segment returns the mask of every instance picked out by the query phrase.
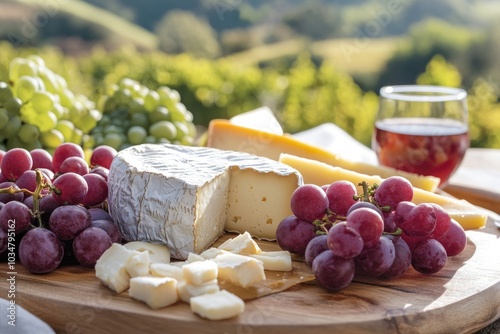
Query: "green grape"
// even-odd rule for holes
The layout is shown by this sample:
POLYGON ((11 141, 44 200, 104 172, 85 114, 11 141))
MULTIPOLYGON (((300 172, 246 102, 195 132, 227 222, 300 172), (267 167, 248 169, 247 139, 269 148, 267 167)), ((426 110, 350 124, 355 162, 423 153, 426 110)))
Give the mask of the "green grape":
POLYGON ((172 123, 168 121, 160 121, 151 125, 149 129, 149 134, 153 136, 158 139, 159 138, 163 138, 167 139, 171 141, 175 139, 177 135, 177 131, 175 125, 172 123))
POLYGON ((146 130, 143 127, 139 126, 133 126, 128 129, 127 134, 127 138, 130 143, 134 145, 137 145, 143 143, 145 139, 148 134, 146 130))
POLYGON ((75 96, 73 92, 66 88, 62 88, 59 93, 60 101, 61 105, 70 109, 73 107, 74 99, 75 101, 75 96))
POLYGON ((72 106, 68 108, 69 112, 69 120, 75 124, 79 124, 81 118, 85 115, 86 111, 85 107, 83 105, 80 101, 74 101, 74 103, 72 106))
POLYGON ((142 113, 135 113, 130 115, 130 122, 131 126, 140 126, 144 128, 148 128, 149 126, 149 122, 148 117, 146 114, 142 113))
POLYGON ((129 113, 134 114, 142 113, 145 111, 144 104, 144 99, 143 99, 139 97, 135 97, 130 101, 128 109, 129 111, 129 113))
POLYGON ((180 102, 180 96, 178 92, 178 91, 171 89, 168 87, 164 86, 160 86, 156 91, 157 91, 160 97, 160 104, 167 107, 168 108, 172 108, 175 104, 176 103, 180 102))
POLYGON ((40 134, 40 132, 37 126, 29 124, 22 124, 18 132, 18 136, 21 141, 25 144, 29 144, 35 141, 39 138, 40 134))
POLYGON ((194 144, 194 138, 190 136, 185 136, 180 140, 180 144, 183 145, 190 146, 194 144))
POLYGON ((19 98, 13 97, 14 98, 10 98, 4 105, 4 107, 9 113, 9 117, 11 117, 19 115, 21 110, 22 102, 19 98))
POLYGON ((5 108, 0 108, 0 130, 4 128, 7 125, 9 121, 9 117, 8 112, 5 108))
POLYGON ((121 145, 124 143, 123 137, 119 134, 115 133, 110 133, 106 134, 103 140, 103 144, 106 145, 110 146, 116 149, 117 150, 119 150, 121 145))
POLYGON ((115 84, 111 84, 106 87, 106 91, 105 92, 106 96, 113 96, 114 93, 120 88, 119 86, 115 84))
POLYGON ((151 123, 155 123, 159 121, 170 121, 171 119, 171 114, 168 109, 162 106, 158 106, 153 112, 149 113, 149 122, 151 123))
POLYGON ((50 93, 45 91, 36 91, 31 98, 31 103, 33 107, 37 112, 42 113, 49 111, 53 109, 55 103, 55 99, 53 95, 53 94, 50 93))
POLYGON ((3 136, 6 138, 11 138, 15 136, 19 130, 22 124, 20 117, 16 116, 14 116, 9 118, 9 120, 7 124, 4 128, 2 132, 3 136))
POLYGON ((32 97, 35 92, 39 90, 39 85, 37 81, 34 77, 28 76, 21 76, 16 82, 14 87, 16 95, 21 101, 26 102, 32 97))
POLYGON ((75 127, 73 133, 71 137, 68 141, 79 145, 81 144, 82 140, 84 134, 83 131, 75 127))
POLYGON ((57 119, 64 119, 66 118, 68 113, 69 113, 69 110, 61 105, 60 103, 55 103, 52 108, 51 111, 56 115, 57 119))
POLYGON ((172 143, 171 141, 165 138, 157 138, 156 143, 161 144, 168 144, 172 143))
POLYGON ((37 124, 38 118, 37 118, 39 114, 33 107, 31 103, 26 103, 21 106, 21 108, 20 113, 19 113, 21 121, 22 121, 29 124, 37 124))
POLYGON ((87 133, 93 129, 97 124, 101 117, 102 116, 98 110, 92 109, 87 112, 84 116, 80 118, 79 122, 79 126, 81 130, 85 133, 87 133))
POLYGON ((149 112, 153 112, 158 106, 160 102, 160 98, 159 94, 155 91, 154 90, 150 90, 144 99, 144 108, 149 112))
POLYGON ((94 147, 96 147, 94 138, 91 136, 87 134, 84 134, 82 137, 82 148, 85 149, 91 149, 94 147))
POLYGON ((42 148, 42 143, 38 140, 36 140, 32 142, 27 144, 22 142, 20 138, 18 136, 15 136, 8 138, 6 144, 6 148, 9 150, 13 148, 22 147, 29 151, 38 148, 42 148))
POLYGON ((112 98, 116 101, 117 105, 127 105, 130 100, 133 98, 129 89, 122 89, 117 91, 113 94, 112 98))
POLYGON ((124 89, 129 89, 135 85, 136 83, 137 82, 132 79, 128 78, 125 78, 121 79, 118 85, 119 88, 124 89))
POLYGON ((47 91, 51 93, 56 94, 60 91, 60 88, 56 79, 53 73, 47 68, 43 66, 39 68, 38 75, 39 77, 43 82, 47 91))
POLYGON ((104 132, 106 135, 109 134, 121 134, 123 131, 124 130, 120 127, 116 125, 109 125, 104 128, 104 132))
POLYGON ((55 125, 56 127, 58 121, 56 115, 51 111, 50 111, 43 113, 39 113, 36 117, 36 123, 33 123, 37 125, 41 132, 45 132, 55 128, 55 125))
POLYGON ((56 73, 53 73, 54 76, 57 82, 57 84, 59 87, 59 92, 58 90, 59 95, 61 95, 62 91, 66 89, 67 89, 67 83, 65 79, 60 75, 56 73))
POLYGON ((153 136, 149 135, 145 137, 144 142, 145 143, 153 144, 156 143, 156 138, 153 136))
POLYGON ((0 106, 3 106, 9 99, 13 98, 13 94, 11 89, 8 85, 8 84, 4 82, 0 82, 0 106))
POLYGON ((38 67, 45 67, 45 62, 42 57, 39 56, 34 54, 33 54, 26 56, 26 59, 31 61, 35 63, 38 67))
POLYGON ((54 149, 61 145, 64 141, 64 137, 62 133, 56 129, 52 129, 46 132, 42 132, 40 135, 40 141, 44 148, 54 148, 54 149))
POLYGON ((195 138, 197 134, 197 129, 195 124, 191 122, 188 122, 187 125, 189 130, 188 135, 191 137, 195 138))
POLYGON ((187 110, 184 113, 184 117, 186 122, 190 123, 193 122, 194 118, 193 113, 187 110))
POLYGON ((184 137, 189 135, 189 129, 186 123, 178 121, 174 121, 172 122, 176 128, 177 132, 175 139, 181 141, 184 137))
POLYGON ((59 120, 56 125, 55 128, 57 130, 63 135, 65 141, 69 141, 72 138, 75 127, 73 123, 68 120, 59 120))

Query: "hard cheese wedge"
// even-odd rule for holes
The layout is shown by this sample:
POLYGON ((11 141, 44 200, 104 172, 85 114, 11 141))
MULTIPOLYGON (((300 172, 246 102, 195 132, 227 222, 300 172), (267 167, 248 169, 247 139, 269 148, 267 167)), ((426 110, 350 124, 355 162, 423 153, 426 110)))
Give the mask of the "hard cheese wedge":
POLYGON ((265 239, 275 239, 275 231, 282 218, 291 213, 289 202, 293 192, 302 182, 302 176, 291 167, 274 160, 241 152, 227 151, 204 147, 191 147, 178 145, 142 144, 120 151, 114 159, 109 172, 108 185, 109 189, 108 200, 110 213, 125 239, 130 241, 137 240, 167 245, 173 258, 185 260, 190 252, 199 253, 206 249, 226 230, 243 233, 247 231, 254 237, 265 239))
MULTIPOLYGON (((365 181, 370 184, 380 184, 383 179, 379 176, 368 175, 355 172, 338 167, 334 167, 321 162, 288 154, 282 154, 278 160, 289 165, 301 172, 305 183, 311 183, 319 185, 329 184, 338 180, 347 180, 357 185, 363 181, 365 181)), ((485 227, 487 216, 470 203, 464 200, 460 200, 420 189, 414 187, 414 196, 412 201, 415 203, 435 203, 441 205, 450 216, 458 222, 465 229, 475 229, 485 227)))
POLYGON ((276 160, 279 160, 280 153, 285 153, 319 161, 335 166, 365 174, 372 175, 379 175, 384 178, 395 175, 403 176, 409 180, 413 186, 430 191, 436 191, 440 180, 434 177, 419 175, 396 170, 396 169, 364 163, 350 161, 330 152, 304 142, 287 135, 281 135, 238 125, 226 120, 217 119, 211 121, 209 125, 207 146, 227 150, 231 150, 250 153, 276 160))

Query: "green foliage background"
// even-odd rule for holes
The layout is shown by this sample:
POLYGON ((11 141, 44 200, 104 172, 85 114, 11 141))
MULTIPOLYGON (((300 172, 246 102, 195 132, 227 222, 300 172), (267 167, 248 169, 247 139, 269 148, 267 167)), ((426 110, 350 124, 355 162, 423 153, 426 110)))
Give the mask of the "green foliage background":
MULTIPOLYGON (((315 64, 308 53, 300 54, 288 70, 280 70, 249 65, 240 65, 223 59, 217 60, 199 59, 186 54, 172 56, 161 52, 142 53, 132 48, 125 48, 112 52, 96 48, 88 55, 77 58, 66 56, 55 48, 47 47, 32 49, 14 49, 9 43, 0 43, 0 81, 6 81, 8 64, 13 57, 39 54, 50 68, 66 78, 70 88, 75 92, 83 94, 96 101, 109 83, 115 83, 125 76, 134 79, 153 89, 160 85, 165 85, 178 90, 186 107, 193 113, 195 124, 206 126, 212 118, 229 118, 235 115, 267 104, 276 114, 286 132, 293 133, 327 122, 335 123, 361 142, 369 147, 373 122, 378 105, 377 93, 363 91, 350 76, 326 61, 319 65, 315 64)), ((500 147, 500 108, 498 86, 479 77, 469 89, 469 106, 471 133, 471 147, 500 147)), ((418 77, 417 82, 421 84, 440 84, 450 86, 461 86, 462 80, 459 71, 442 57, 436 56, 429 63, 425 72, 418 77)))

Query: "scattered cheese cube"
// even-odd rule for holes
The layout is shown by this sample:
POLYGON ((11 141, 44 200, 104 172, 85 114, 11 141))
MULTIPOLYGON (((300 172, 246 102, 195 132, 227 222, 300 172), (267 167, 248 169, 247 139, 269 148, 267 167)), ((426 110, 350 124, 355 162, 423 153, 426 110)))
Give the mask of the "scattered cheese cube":
POLYGON ((237 254, 257 254, 261 252, 261 250, 257 243, 252 238, 250 234, 246 230, 244 233, 240 234, 234 238, 229 239, 219 246, 218 249, 228 251, 237 254))
POLYGON ((218 275, 219 279, 228 281, 243 287, 248 287, 266 279, 265 275, 263 263, 260 261, 251 257, 232 253, 225 253, 216 257, 212 260, 217 264, 218 270, 218 275))
POLYGON ((128 249, 122 245, 114 242, 111 247, 106 250, 96 262, 95 269, 96 276, 102 283, 115 292, 120 293, 128 289, 130 277, 125 265, 128 259, 133 256, 139 254, 139 252, 128 249))
POLYGON ((291 257, 290 252, 286 251, 263 251, 258 254, 247 255, 258 260, 262 261, 265 270, 278 271, 292 271, 292 261, 291 257))
POLYGON ((128 258, 125 264, 126 269, 130 276, 130 277, 147 276, 149 275, 150 259, 148 251, 142 251, 128 258))
POLYGON ((210 281, 206 282, 200 285, 195 285, 188 283, 185 281, 179 281, 177 285, 177 291, 179 296, 181 300, 187 303, 190 303, 190 299, 193 297, 206 294, 213 293, 220 291, 217 279, 210 281))
POLYGON ((143 252, 141 251, 146 251, 149 253, 150 263, 170 263, 170 252, 169 248, 165 245, 141 241, 131 241, 123 245, 128 249, 143 252))
POLYGON ((182 267, 183 277, 186 281, 188 283, 196 285, 199 285, 212 280, 217 279, 218 273, 218 268, 216 263, 211 260, 204 260, 202 261, 198 261, 186 264, 182 267))
POLYGON ((192 297, 190 302, 191 310, 200 316, 212 320, 221 320, 234 317, 244 312, 245 306, 244 301, 237 296, 225 290, 222 290, 218 292, 192 297))
POLYGON ((146 303, 150 308, 156 309, 172 305, 178 301, 178 297, 176 285, 177 281, 174 279, 166 277, 144 277, 135 277, 130 279, 130 284, 129 295, 133 298, 146 303))
POLYGON ((227 251, 213 247, 210 248, 204 251, 200 254, 200 256, 207 260, 210 260, 221 254, 222 254, 227 251))
POLYGON ((197 254, 190 252, 188 255, 186 262, 190 263, 199 261, 203 261, 206 259, 201 256, 197 254))
POLYGON ((181 267, 170 264, 160 263, 152 263, 149 268, 152 275, 156 277, 168 277, 173 278, 179 281, 183 279, 183 274, 182 269, 181 267))

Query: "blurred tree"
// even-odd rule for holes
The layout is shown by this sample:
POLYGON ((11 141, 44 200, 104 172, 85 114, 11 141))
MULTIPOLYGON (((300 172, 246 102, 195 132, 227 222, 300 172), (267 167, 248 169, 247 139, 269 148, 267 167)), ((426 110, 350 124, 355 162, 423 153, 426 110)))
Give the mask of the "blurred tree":
POLYGON ((174 54, 185 53, 189 53, 199 57, 214 58, 220 54, 220 48, 215 31, 211 27, 206 20, 200 18, 189 11, 173 10, 166 13, 154 31, 158 34, 160 49, 168 53, 174 54))
POLYGON ((425 72, 418 76, 417 80, 417 84, 424 85, 434 85, 452 87, 461 87, 462 78, 460 73, 456 67, 449 63, 440 55, 435 55, 427 65, 425 72))

